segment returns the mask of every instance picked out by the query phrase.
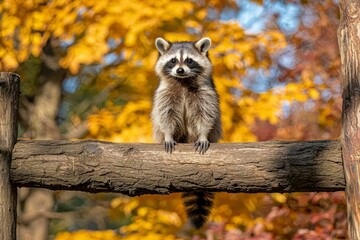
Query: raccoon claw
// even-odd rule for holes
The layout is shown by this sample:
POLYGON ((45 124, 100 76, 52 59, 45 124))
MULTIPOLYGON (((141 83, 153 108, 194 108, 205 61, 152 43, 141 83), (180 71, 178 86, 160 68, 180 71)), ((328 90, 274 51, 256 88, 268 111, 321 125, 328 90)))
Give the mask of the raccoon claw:
POLYGON ((199 154, 204 154, 208 149, 210 145, 210 142, 207 140, 203 141, 197 140, 199 141, 196 141, 194 146, 195 150, 195 152, 199 151, 199 154))
POLYGON ((175 150, 175 145, 178 143, 172 140, 169 141, 165 141, 164 143, 165 149, 166 152, 170 154, 175 150))

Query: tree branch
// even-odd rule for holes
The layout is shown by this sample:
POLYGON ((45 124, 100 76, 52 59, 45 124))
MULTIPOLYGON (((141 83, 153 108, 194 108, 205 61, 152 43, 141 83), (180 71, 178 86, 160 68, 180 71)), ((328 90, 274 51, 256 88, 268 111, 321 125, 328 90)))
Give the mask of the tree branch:
POLYGON ((170 155, 165 153, 161 144, 119 144, 87 140, 83 141, 19 141, 15 146, 11 170, 12 179, 18 187, 40 187, 55 190, 77 190, 89 192, 119 192, 127 195, 156 194, 168 194, 174 192, 180 192, 204 190, 218 192, 244 192, 248 193, 271 192, 343 191, 345 186, 341 157, 340 143, 336 141, 279 142, 213 144, 205 155, 195 154, 191 144, 180 144, 174 153, 170 155))

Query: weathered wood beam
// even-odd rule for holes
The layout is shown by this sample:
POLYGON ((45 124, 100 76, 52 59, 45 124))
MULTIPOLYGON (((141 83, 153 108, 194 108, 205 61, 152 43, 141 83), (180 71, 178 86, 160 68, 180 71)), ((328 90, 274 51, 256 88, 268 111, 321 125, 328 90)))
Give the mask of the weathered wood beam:
POLYGON ((342 132, 341 140, 343 152, 342 152, 346 185, 347 210, 348 218, 348 234, 350 239, 356 240, 360 240, 360 110, 360 21, 360 4, 359 0, 340 0, 340 24, 338 30, 338 41, 341 59, 342 87, 343 87, 342 132))
POLYGON ((14 184, 10 180, 10 167, 12 156, 12 151, 17 139, 17 120, 20 79, 18 75, 13 73, 0 72, 0 220, 0 239, 12 240, 16 239, 16 220, 17 198, 17 190, 14 184))
POLYGON ((55 190, 77 190, 91 192, 118 192, 129 195, 154 194, 165 194, 176 192, 203 190, 219 192, 243 192, 247 193, 270 192, 344 191, 345 185, 341 157, 340 143, 335 141, 283 142, 241 143, 212 144, 206 155, 200 155, 194 152, 191 144, 182 144, 178 146, 173 154, 166 154, 161 144, 119 144, 95 141, 26 141, 19 141, 15 146, 11 168, 12 180, 20 187, 40 187, 55 190))

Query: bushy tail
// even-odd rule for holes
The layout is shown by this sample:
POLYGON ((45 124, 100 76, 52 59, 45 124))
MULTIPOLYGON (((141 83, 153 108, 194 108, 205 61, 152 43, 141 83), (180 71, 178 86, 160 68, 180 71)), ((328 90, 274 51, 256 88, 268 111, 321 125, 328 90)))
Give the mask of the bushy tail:
POLYGON ((191 192, 187 193, 184 193, 182 197, 183 197, 187 215, 192 224, 196 229, 200 229, 206 222, 211 210, 213 204, 214 194, 215 193, 205 192, 191 192))

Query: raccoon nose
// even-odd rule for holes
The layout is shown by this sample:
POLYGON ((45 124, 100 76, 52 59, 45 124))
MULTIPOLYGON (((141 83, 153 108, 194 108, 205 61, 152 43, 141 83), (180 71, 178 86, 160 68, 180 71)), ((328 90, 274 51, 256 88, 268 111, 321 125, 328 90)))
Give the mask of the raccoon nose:
POLYGON ((184 74, 184 72, 185 72, 183 68, 180 67, 175 71, 179 74, 184 74))

